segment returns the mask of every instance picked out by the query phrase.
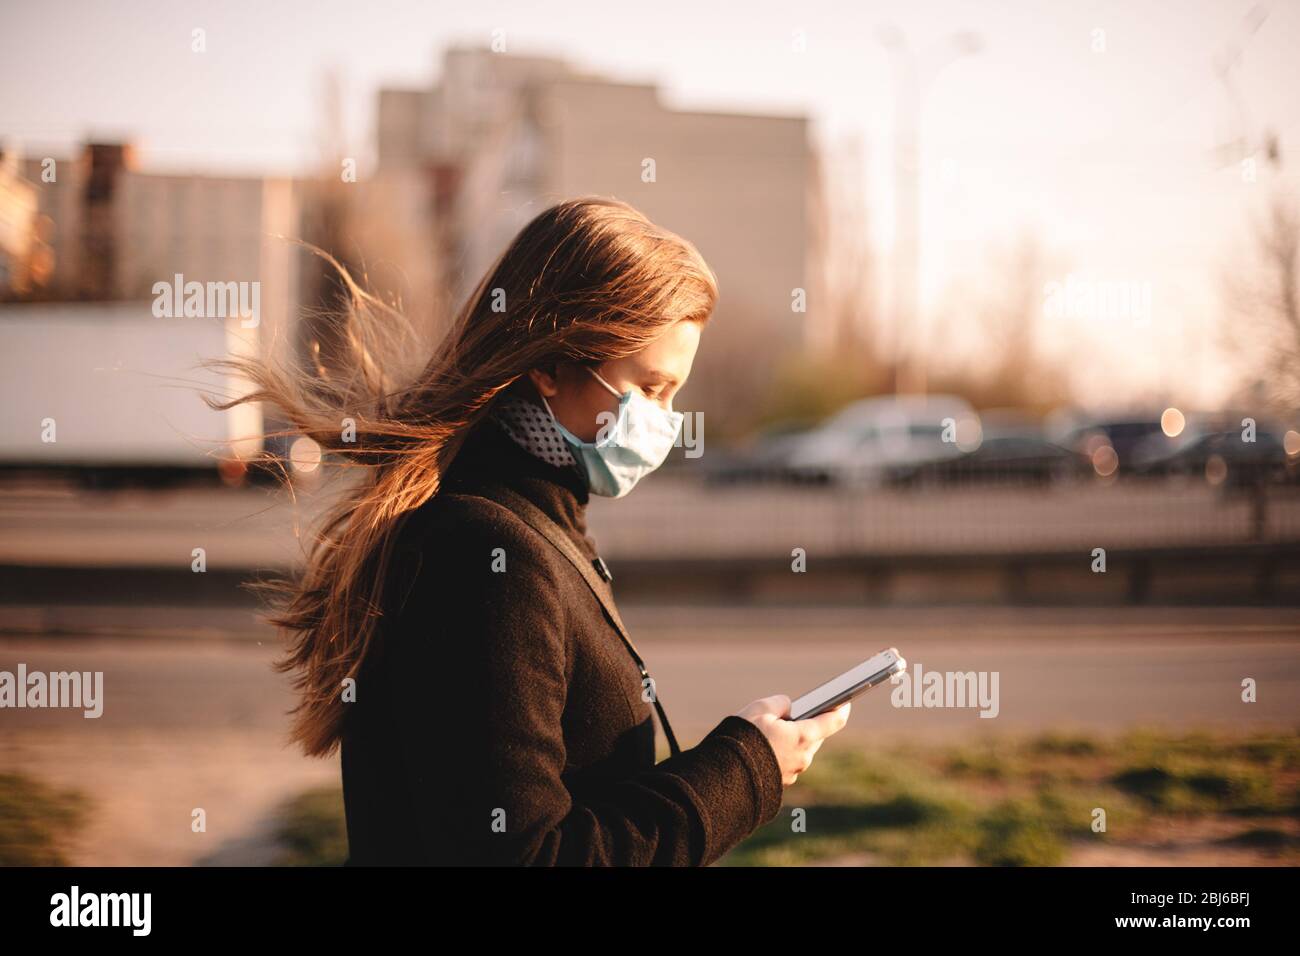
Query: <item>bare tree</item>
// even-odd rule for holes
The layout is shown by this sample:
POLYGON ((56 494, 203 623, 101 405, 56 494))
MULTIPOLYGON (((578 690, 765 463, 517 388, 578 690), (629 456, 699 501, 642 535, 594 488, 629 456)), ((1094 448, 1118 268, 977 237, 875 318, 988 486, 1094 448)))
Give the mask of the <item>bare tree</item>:
MULTIPOLYGON (((1253 226, 1249 251, 1250 261, 1225 276, 1225 325, 1222 338, 1225 346, 1245 364, 1244 383, 1247 389, 1280 406, 1292 408, 1300 401, 1300 201, 1279 175, 1278 184, 1253 226)), ((1268 154, 1270 166, 1280 172, 1282 168, 1280 147, 1270 138, 1268 154)))
MULTIPOLYGON (((435 241, 436 218, 430 191, 432 180, 422 169, 405 176, 393 173, 365 177, 358 172, 358 159, 347 135, 343 106, 344 79, 337 70, 328 70, 323 77, 316 140, 319 162, 314 176, 303 183, 303 239, 333 256, 363 288, 402 313, 431 343, 447 322, 437 307, 443 304, 439 250, 435 241)), ((352 296, 336 270, 322 259, 308 256, 302 266, 302 299, 306 306, 300 330, 300 349, 311 359, 328 367, 341 328, 332 318, 348 308, 352 296)))
POLYGON ((869 218, 862 180, 865 159, 859 142, 851 141, 829 156, 826 164, 820 234, 818 238, 831 328, 828 344, 837 351, 851 353, 864 361, 875 361, 878 331, 872 328, 875 261, 870 247, 869 218))
POLYGON ((1044 354, 1039 340, 1044 308, 1044 291, 1047 278, 1057 270, 1038 237, 1028 231, 1006 245, 993 247, 988 253, 987 263, 973 289, 968 279, 949 294, 962 304, 942 317, 939 330, 974 323, 983 352, 976 362, 966 352, 951 355, 949 361, 931 372, 931 390, 960 393, 978 407, 1019 407, 1044 412, 1071 400, 1066 372, 1044 354))
POLYGON ((879 352, 880 333, 874 303, 876 267, 869 231, 870 218, 863 177, 866 162, 860 142, 851 140, 826 151, 817 162, 810 187, 816 199, 809 234, 809 257, 815 268, 823 306, 819 309, 818 332, 806 349, 780 360, 770 375, 765 375, 757 419, 744 424, 813 424, 852 400, 892 389, 891 371, 883 366, 879 352))

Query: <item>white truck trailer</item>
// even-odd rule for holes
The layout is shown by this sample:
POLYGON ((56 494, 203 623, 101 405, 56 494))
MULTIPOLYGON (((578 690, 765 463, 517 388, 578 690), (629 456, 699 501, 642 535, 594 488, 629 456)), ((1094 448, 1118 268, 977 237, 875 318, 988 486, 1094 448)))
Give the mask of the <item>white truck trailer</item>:
POLYGON ((222 396, 240 393, 241 382, 198 367, 201 361, 255 350, 257 329, 243 328, 237 319, 182 317, 156 318, 149 301, 0 305, 0 468, 80 470, 130 474, 192 472, 242 474, 243 464, 261 452, 261 408, 244 404, 226 412, 210 409, 200 397, 203 391, 222 396))

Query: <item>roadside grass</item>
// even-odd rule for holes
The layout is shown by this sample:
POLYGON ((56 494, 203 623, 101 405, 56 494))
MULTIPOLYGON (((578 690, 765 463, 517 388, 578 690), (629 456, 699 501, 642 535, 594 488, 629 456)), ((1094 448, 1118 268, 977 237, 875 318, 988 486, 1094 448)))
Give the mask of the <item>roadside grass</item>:
POLYGON ((277 814, 275 824, 276 840, 282 851, 273 865, 282 866, 340 866, 347 859, 347 841, 342 790, 335 786, 313 788, 302 793, 283 804, 277 814))
POLYGON ((67 854, 68 844, 87 819, 88 802, 78 791, 56 789, 26 776, 0 772, 0 866, 62 866, 68 864, 67 854))
POLYGON ((1253 849, 1281 862, 1300 863, 1300 738, 1287 733, 1260 733, 1242 737, 1201 732, 1175 735, 1141 728, 1113 738, 1062 732, 957 746, 901 746, 874 757, 829 744, 787 796, 780 815, 722 860, 723 865, 778 865, 859 862, 887 865, 1047 866, 1068 863, 1071 848, 1093 840, 1128 845, 1151 844, 1173 824, 1214 820, 1237 832, 1213 841, 1220 846, 1253 849), (1105 831, 1093 831, 1099 810, 1105 812, 1105 831))
MULTIPOLYGON (((1174 734, 1142 729, 1111 738, 1062 732, 960 745, 899 745, 880 755, 828 744, 796 786, 788 790, 780 815, 719 862, 726 866, 816 865, 831 862, 896 865, 1050 866, 1068 864, 1071 848, 1094 842, 1134 845, 1158 843, 1172 823, 1224 822, 1229 835, 1216 837, 1212 845, 1252 850, 1280 863, 1300 864, 1300 738, 1284 732, 1236 736, 1201 733, 1174 734), (1097 810, 1105 811, 1105 831, 1093 831, 1097 810)), ((307 791, 283 806, 277 827, 283 865, 339 865, 347 856, 341 792, 335 787, 307 791)))

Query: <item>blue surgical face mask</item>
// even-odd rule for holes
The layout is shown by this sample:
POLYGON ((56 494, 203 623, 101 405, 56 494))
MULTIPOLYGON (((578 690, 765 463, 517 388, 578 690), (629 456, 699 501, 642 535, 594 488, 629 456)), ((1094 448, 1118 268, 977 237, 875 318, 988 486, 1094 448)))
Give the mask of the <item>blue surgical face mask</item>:
POLYGON ((642 477, 659 467, 671 451, 684 420, 683 413, 667 411, 635 389, 621 394, 592 369, 586 369, 609 391, 620 399, 616 421, 602 425, 595 442, 583 441, 563 426, 543 398, 543 402, 585 474, 592 494, 614 498, 625 496, 642 477))

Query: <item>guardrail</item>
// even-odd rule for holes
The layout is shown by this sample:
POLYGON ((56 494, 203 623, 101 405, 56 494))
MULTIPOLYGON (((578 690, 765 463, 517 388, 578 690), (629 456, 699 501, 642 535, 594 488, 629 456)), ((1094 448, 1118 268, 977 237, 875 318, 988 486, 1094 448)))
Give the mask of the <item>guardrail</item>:
MULTIPOLYGON (((976 552, 936 554, 910 552, 809 556, 804 571, 795 571, 784 556, 713 557, 709 556, 643 557, 612 560, 613 585, 619 601, 682 604, 1040 604, 1076 605, 1171 604, 1300 606, 1300 547, 1288 544, 1240 544, 1202 547, 1125 549, 1108 552, 1105 572, 1094 571, 1091 555, 1077 552, 976 552)), ((197 575, 186 567, 134 566, 78 567, 0 565, 0 627, 3 623, 3 605, 256 606, 256 598, 243 586, 259 573, 254 569, 218 568, 197 575)))

